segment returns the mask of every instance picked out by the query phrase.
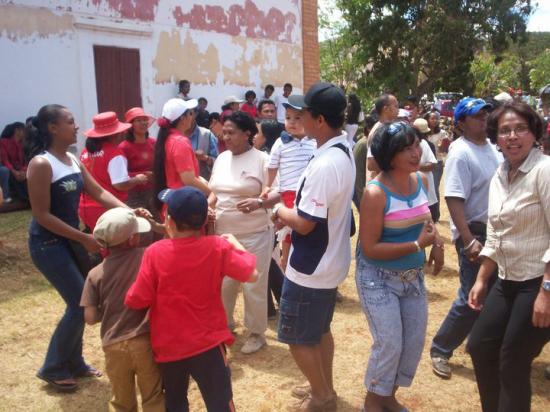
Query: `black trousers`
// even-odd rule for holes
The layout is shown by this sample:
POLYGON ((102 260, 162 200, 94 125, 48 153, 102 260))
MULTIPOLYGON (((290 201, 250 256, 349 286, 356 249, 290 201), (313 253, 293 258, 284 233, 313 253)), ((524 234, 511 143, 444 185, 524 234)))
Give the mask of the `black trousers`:
POLYGON ((530 410, 531 396, 530 375, 532 362, 540 353, 544 346, 550 339, 550 328, 537 328, 533 326, 532 317, 534 302, 540 290, 542 277, 520 282, 498 279, 489 293, 484 306, 471 332, 468 347, 474 366, 483 412, 526 412, 530 410))
POLYGON ((159 363, 165 394, 166 412, 189 412, 189 405, 187 396, 190 376, 196 381, 206 406, 208 412, 235 412, 232 397, 230 370, 227 364, 225 345, 219 345, 207 351, 186 359, 170 362, 159 363))

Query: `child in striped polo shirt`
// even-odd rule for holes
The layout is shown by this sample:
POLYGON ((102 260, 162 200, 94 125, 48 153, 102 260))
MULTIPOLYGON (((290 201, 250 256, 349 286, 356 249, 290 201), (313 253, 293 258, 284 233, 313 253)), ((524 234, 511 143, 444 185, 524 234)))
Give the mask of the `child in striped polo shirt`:
MULTIPOLYGON (((268 181, 262 197, 266 197, 278 173, 279 177, 279 190, 282 200, 286 207, 290 208, 294 207, 298 181, 301 175, 317 147, 315 139, 309 139, 305 134, 302 117, 303 115, 303 110, 288 103, 282 103, 286 109, 285 120, 285 130, 275 142, 271 150, 270 161, 268 167, 268 181)), ((290 248, 290 234, 286 234, 282 240, 282 250, 281 265, 285 272, 290 248)))

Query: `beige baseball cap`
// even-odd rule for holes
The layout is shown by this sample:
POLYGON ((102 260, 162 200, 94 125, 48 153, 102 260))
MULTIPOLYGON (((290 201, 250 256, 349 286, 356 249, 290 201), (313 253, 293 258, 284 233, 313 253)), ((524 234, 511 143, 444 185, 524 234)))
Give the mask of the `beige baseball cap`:
POLYGON ((111 247, 123 243, 136 233, 145 233, 151 230, 151 225, 146 219, 139 217, 130 209, 121 207, 117 207, 108 210, 99 217, 93 232, 94 237, 103 247, 111 247))

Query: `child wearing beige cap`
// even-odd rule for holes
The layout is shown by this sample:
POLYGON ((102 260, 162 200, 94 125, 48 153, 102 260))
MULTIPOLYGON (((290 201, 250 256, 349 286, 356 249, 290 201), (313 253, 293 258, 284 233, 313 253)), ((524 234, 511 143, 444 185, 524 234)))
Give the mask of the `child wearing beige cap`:
POLYGON ((147 232, 152 228, 147 220, 136 216, 132 210, 124 208, 115 208, 107 211, 99 218, 93 232, 94 238, 110 252, 103 262, 90 271, 85 283, 80 304, 84 309, 85 322, 91 325, 101 321, 100 334, 105 355, 106 371, 111 383, 113 396, 110 402, 110 410, 137 410, 137 402, 135 386, 136 377, 141 395, 143 412, 164 411, 164 398, 160 373, 154 360, 151 348, 146 310, 134 310, 124 306, 124 298, 129 288, 136 278, 145 249, 139 247, 139 234, 147 232))

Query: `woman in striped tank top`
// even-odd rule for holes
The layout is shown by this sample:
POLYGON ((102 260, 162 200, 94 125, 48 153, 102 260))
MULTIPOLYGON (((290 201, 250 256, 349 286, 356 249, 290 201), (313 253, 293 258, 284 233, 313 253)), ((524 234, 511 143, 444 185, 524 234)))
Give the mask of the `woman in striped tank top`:
POLYGON ((365 378, 365 385, 368 391, 365 401, 365 409, 369 411, 407 411, 394 397, 399 386, 411 386, 422 352, 427 324, 427 302, 423 270, 425 258, 424 248, 433 244, 431 259, 435 260, 434 275, 440 270, 443 264, 443 243, 431 221, 427 195, 428 185, 426 177, 419 172, 421 153, 420 143, 413 129, 405 122, 395 122, 382 125, 378 130, 371 145, 371 151, 382 172, 367 185, 361 204, 360 241, 360 251, 358 251, 356 281, 359 296, 374 341, 365 378))

